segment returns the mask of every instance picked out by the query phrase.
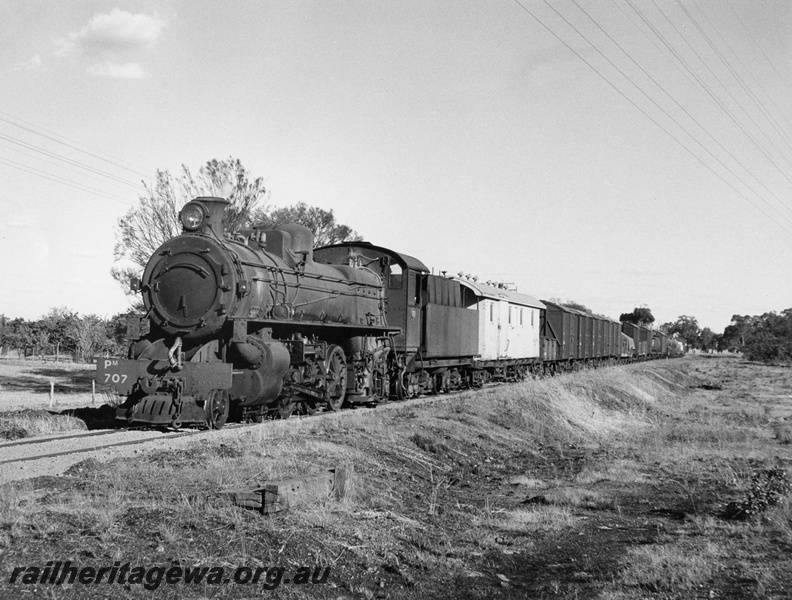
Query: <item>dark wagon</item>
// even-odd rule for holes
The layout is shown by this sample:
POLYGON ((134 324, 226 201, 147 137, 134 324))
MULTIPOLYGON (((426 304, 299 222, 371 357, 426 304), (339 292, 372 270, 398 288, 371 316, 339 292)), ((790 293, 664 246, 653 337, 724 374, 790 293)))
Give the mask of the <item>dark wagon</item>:
POLYGON ((646 357, 651 353, 652 347, 652 336, 653 332, 648 328, 631 323, 627 322, 622 323, 622 332, 632 338, 634 342, 636 355, 640 357, 646 357))

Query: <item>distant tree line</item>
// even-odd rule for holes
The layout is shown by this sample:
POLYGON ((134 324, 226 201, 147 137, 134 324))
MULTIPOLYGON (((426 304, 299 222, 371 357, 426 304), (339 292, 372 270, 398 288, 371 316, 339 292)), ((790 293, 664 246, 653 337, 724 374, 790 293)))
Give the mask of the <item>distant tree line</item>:
POLYGON ((740 351, 750 360, 756 360, 766 362, 792 362, 792 308, 788 308, 780 313, 771 312, 756 316, 740 315, 734 315, 730 325, 726 327, 722 336, 722 344, 725 349, 740 351))
POLYGON ((756 316, 742 315, 734 315, 722 334, 717 334, 707 327, 700 328, 695 317, 682 315, 674 322, 665 323, 660 326, 660 330, 682 339, 689 347, 706 351, 713 350, 721 351, 742 352, 747 359, 768 362, 792 362, 792 307, 779 313, 771 312, 756 316))
POLYGON ((673 336, 682 341, 686 344, 688 348, 694 348, 706 351, 713 349, 719 349, 712 343, 715 341, 713 332, 708 328, 700 329, 696 317, 681 315, 676 321, 664 323, 659 326, 659 330, 673 336))
POLYGON ((120 314, 108 319, 94 315, 81 316, 77 313, 65 307, 51 309, 46 315, 36 320, 29 320, 0 316, 0 347, 6 355, 10 351, 16 351, 26 357, 31 356, 38 357, 58 355, 65 356, 71 355, 77 360, 88 362, 97 354, 119 355, 125 351, 126 315, 120 314))

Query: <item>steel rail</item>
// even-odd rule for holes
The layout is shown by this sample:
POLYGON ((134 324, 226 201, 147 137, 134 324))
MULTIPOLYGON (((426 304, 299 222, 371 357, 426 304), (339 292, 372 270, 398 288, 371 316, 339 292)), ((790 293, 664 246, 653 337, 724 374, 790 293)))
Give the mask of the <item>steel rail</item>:
POLYGON ((92 431, 60 436, 44 437, 37 437, 18 440, 0 444, 0 449, 32 444, 37 444, 72 439, 93 437, 114 434, 123 431, 129 430, 125 428, 123 429, 105 429, 97 431, 92 431))

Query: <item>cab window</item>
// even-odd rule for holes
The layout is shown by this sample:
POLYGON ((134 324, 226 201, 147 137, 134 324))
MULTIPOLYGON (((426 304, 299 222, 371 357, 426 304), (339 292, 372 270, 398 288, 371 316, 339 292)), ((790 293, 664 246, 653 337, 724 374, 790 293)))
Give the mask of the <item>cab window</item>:
POLYGON ((398 264, 392 263, 390 267, 388 282, 389 289, 401 289, 403 284, 402 283, 403 279, 402 270, 398 264))

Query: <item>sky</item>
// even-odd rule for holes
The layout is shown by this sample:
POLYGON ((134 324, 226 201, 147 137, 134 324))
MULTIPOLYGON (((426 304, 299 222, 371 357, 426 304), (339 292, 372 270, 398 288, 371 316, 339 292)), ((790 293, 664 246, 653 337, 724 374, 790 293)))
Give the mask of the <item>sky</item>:
POLYGON ((517 285, 517 290, 544 299, 574 300, 615 319, 637 306, 649 306, 659 324, 687 314, 719 333, 735 314, 760 314, 792 307, 792 4, 784 0, 596 1, 577 0, 233 1, 184 0, 63 2, 4 0, 0 10, 0 315, 36 319, 55 306, 106 317, 128 310, 129 301, 111 275, 117 220, 133 207, 158 168, 177 173, 183 163, 194 171, 211 158, 239 158, 252 175, 265 178, 270 207, 306 202, 327 209, 369 241, 417 257, 432 269, 517 285))

